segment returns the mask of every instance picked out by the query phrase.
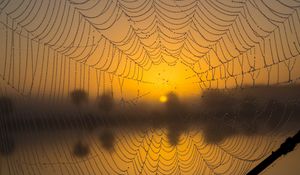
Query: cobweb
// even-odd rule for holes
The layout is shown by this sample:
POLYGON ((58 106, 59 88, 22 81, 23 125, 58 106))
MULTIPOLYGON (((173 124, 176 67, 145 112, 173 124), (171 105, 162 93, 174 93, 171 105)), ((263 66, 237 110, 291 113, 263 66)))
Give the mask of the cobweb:
MULTIPOLYGON (((271 87, 279 85, 294 86, 300 79, 299 63, 300 45, 300 1, 292 0, 176 0, 64 0, 57 1, 42 0, 0 0, 0 33, 1 39, 0 78, 0 92, 3 97, 9 97, 16 103, 21 103, 38 100, 56 103, 68 100, 72 91, 78 89, 85 91, 88 95, 97 97, 108 92, 121 94, 120 103, 125 108, 136 109, 139 101, 149 93, 142 86, 151 86, 152 82, 144 78, 144 73, 151 70, 152 66, 164 63, 173 66, 180 63, 185 65, 195 73, 185 79, 197 78, 195 84, 199 85, 199 92, 214 89, 255 89, 262 85, 271 87), (136 83, 136 97, 132 98, 126 96, 126 83, 136 83)), ((285 114, 268 133, 256 136, 236 135, 211 145, 198 131, 196 125, 184 130, 174 145, 170 141, 168 128, 149 127, 141 129, 131 125, 115 129, 99 128, 100 137, 94 132, 67 131, 64 135, 49 127, 51 134, 40 132, 38 124, 34 125, 21 121, 15 127, 23 133, 15 138, 16 144, 21 143, 22 149, 18 147, 12 155, 0 157, 0 174, 245 174, 282 143, 286 135, 296 131, 288 129, 284 135, 280 132, 287 121, 291 119, 292 111, 285 114), (34 132, 24 132, 29 125, 34 132), (113 141, 113 150, 105 150, 110 147, 113 141)), ((62 112, 35 112, 12 112, 12 116, 22 117, 35 116, 44 119, 44 123, 58 121, 57 116, 67 115, 62 112), (55 119, 50 122, 46 117, 55 119)), ((233 126, 236 120, 225 115, 221 117, 226 121, 226 125, 233 126)), ((67 114, 79 118, 86 114, 73 111, 67 114)), ((85 128, 87 121, 82 121, 80 128, 85 128)), ((289 102, 299 104, 299 99, 289 102)), ((269 120, 275 115, 270 113, 269 120)), ((287 103, 284 109, 289 109, 287 103)))

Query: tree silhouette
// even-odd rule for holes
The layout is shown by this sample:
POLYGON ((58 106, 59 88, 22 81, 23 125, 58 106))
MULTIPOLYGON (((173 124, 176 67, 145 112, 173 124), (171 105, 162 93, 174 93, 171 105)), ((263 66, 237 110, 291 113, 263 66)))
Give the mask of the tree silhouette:
MULTIPOLYGON (((80 120, 82 120, 83 123, 85 119, 81 119, 81 106, 84 104, 82 103, 88 102, 88 95, 85 91, 80 89, 75 89, 77 90, 72 91, 70 95, 71 95, 71 99, 74 105, 76 105, 78 108, 80 116, 80 120)), ((79 140, 77 144, 75 144, 73 151, 74 155, 78 157, 84 157, 88 155, 90 151, 89 147, 88 145, 83 143, 80 141, 79 140)))
POLYGON ((180 136, 182 133, 186 128, 185 121, 185 117, 186 113, 185 108, 181 103, 177 95, 173 92, 172 92, 167 95, 168 99, 168 101, 164 104, 166 104, 167 112, 168 132, 168 139, 170 144, 174 146, 178 144, 180 136))
POLYGON ((10 115, 13 111, 13 104, 10 98, 2 96, 3 97, 0 97, 0 138, 0 154, 5 155, 9 155, 13 153, 15 149, 15 143, 13 138, 9 132, 7 127, 6 124, 7 120, 9 120, 9 113, 10 115))
POLYGON ((6 116, 11 113, 13 112, 13 104, 10 98, 3 96, 1 97, 0 98, 0 113, 2 117, 5 116, 6 116))
POLYGON ((215 115, 219 117, 226 115, 229 116, 233 115, 235 108, 236 103, 236 99, 228 92, 224 92, 219 90, 206 90, 208 91, 204 91, 202 95, 202 107, 207 113, 215 115))
POLYGON ((1 144, 0 142, 0 154, 5 155, 7 156, 12 154, 14 152, 15 148, 15 143, 13 137, 8 134, 2 133, 0 137, 1 137, 0 140, 1 144))
POLYGON ((215 123, 211 122, 213 121, 209 121, 204 125, 203 132, 204 138, 207 143, 212 144, 216 144, 220 143, 226 139, 227 138, 235 134, 236 133, 235 129, 227 125, 220 119, 216 119, 216 120, 220 120, 215 123))
POLYGON ((258 109, 258 106, 255 98, 253 97, 246 97, 242 99, 239 105, 239 116, 238 120, 242 122, 243 123, 243 127, 241 129, 242 133, 246 135, 252 135, 257 133, 258 131, 258 123, 254 120, 258 109))
POLYGON ((106 93, 102 94, 99 98, 98 96, 98 105, 99 109, 107 113, 109 113, 114 107, 115 101, 114 103, 113 95, 110 93, 106 93))
POLYGON ((75 104, 76 106, 80 106, 84 103, 88 101, 88 95, 85 91, 80 89, 75 89, 77 90, 72 91, 70 95, 71 97, 71 99, 74 105, 75 104))
POLYGON ((270 118, 267 122, 269 129, 275 129, 276 127, 280 122, 285 113, 286 109, 286 105, 278 100, 276 100, 272 99, 268 101, 268 106, 267 104, 266 112, 265 110, 267 116, 270 116, 270 118))
POLYGON ((255 98, 251 97, 245 97, 245 98, 241 100, 240 105, 239 107, 240 111, 239 113, 241 117, 245 118, 247 121, 250 120, 250 122, 255 115, 257 110, 257 106, 255 98))

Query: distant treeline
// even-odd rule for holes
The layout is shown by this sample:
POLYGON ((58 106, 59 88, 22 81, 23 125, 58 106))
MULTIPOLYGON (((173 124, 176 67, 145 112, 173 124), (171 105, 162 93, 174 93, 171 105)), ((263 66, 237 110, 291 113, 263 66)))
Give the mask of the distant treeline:
MULTIPOLYGON (((300 85, 291 85, 287 86, 266 86, 246 87, 242 89, 210 90, 206 90, 197 99, 181 101, 176 94, 171 92, 167 95, 168 101, 158 108, 151 108, 144 104, 139 104, 133 107, 121 107, 119 102, 115 101, 111 93, 102 94, 95 102, 89 101, 88 95, 85 91, 78 89, 70 93, 70 104, 57 104, 57 108, 52 105, 42 105, 37 102, 32 105, 17 103, 5 96, 0 97, 0 137, 1 141, 0 148, 1 153, 6 154, 13 152, 14 144, 14 134, 21 132, 33 132, 42 131, 51 133, 54 130, 74 129, 79 130, 87 130, 91 131, 101 127, 103 130, 99 137, 103 147, 108 150, 112 150, 114 144, 115 138, 112 131, 117 128, 124 128, 131 130, 150 128, 167 128, 169 141, 173 146, 177 144, 180 136, 183 132, 189 129, 195 129, 202 133, 207 142, 211 144, 216 144, 231 136, 237 135, 252 136, 298 129, 300 122, 300 85)), ((75 155, 82 156, 88 153, 88 146, 80 141, 74 148, 75 155)))

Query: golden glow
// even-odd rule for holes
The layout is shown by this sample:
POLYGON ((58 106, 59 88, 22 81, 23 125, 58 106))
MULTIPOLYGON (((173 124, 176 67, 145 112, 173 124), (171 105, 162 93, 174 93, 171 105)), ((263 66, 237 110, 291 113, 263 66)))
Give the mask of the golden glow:
POLYGON ((159 100, 161 103, 164 103, 168 101, 168 100, 167 96, 164 95, 160 97, 159 100))
POLYGON ((179 62, 175 65, 169 65, 165 63, 161 63, 160 65, 153 65, 149 71, 144 71, 144 80, 152 83, 151 84, 143 86, 143 90, 151 92, 145 99, 155 100, 160 99, 162 94, 166 94, 172 91, 172 92, 176 93, 179 97, 186 97, 193 96, 201 94, 200 93, 199 87, 197 83, 194 83, 199 81, 195 75, 195 74, 190 68, 179 62))

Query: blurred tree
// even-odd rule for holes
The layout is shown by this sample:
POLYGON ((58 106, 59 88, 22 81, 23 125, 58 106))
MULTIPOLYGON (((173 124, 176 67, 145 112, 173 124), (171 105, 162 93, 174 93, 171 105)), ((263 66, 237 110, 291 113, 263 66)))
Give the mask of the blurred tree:
POLYGON ((11 113, 13 112, 13 104, 11 99, 7 97, 3 96, 1 97, 0 98, 0 115, 2 116, 6 116, 11 113))
POLYGON ((5 155, 9 155, 13 153, 15 149, 15 143, 13 138, 9 132, 6 124, 7 120, 9 120, 8 116, 12 113, 14 109, 12 101, 9 97, 2 96, 1 98, 0 96, 0 154, 5 155))
POLYGON ((221 117, 226 115, 228 116, 232 116, 235 110, 237 100, 228 92, 224 92, 219 90, 206 90, 208 91, 204 91, 202 95, 202 105, 203 109, 206 113, 213 114, 218 117, 221 117))
POLYGON ((73 103, 74 104, 78 106, 80 106, 84 103, 88 101, 88 95, 85 91, 80 89, 75 89, 77 90, 72 91, 70 95, 71 97, 71 99, 73 103))
POLYGON ((106 93, 102 94, 99 98, 98 96, 98 105, 99 109, 107 113, 109 113, 114 107, 115 102, 114 101, 112 93, 106 93))
POLYGON ((167 94, 167 99, 169 99, 165 102, 167 110, 167 114, 168 136, 169 143, 174 146, 178 144, 180 137, 180 136, 186 128, 186 110, 184 106, 180 101, 178 97, 174 92, 169 92, 171 93, 167 94))

